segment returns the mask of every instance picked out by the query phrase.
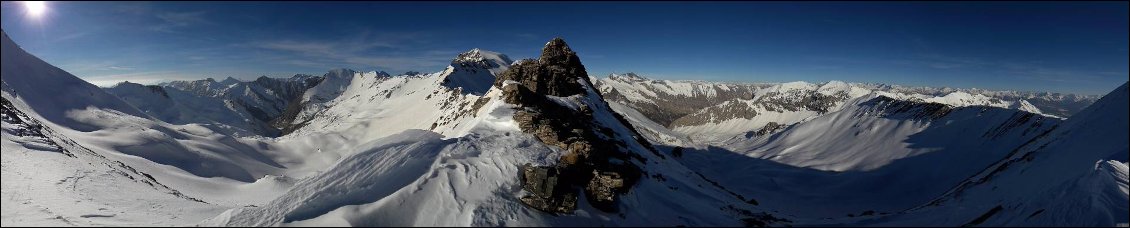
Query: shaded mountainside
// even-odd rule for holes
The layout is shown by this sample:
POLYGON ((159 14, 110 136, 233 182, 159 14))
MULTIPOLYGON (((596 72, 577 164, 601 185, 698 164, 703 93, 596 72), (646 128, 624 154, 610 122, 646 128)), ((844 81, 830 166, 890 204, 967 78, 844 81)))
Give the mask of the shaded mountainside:
POLYGON ((1130 220, 1127 206, 1130 195, 1127 191, 1127 155, 1130 144, 1127 140, 1130 117, 1127 85, 1124 84, 1082 111, 1060 124, 1054 129, 1012 150, 1003 158, 972 176, 933 201, 895 216, 861 222, 866 225, 898 225, 931 224, 997 226, 1107 226, 1126 225, 1130 220))
POLYGON ((253 81, 246 82, 231 78, 218 82, 211 78, 194 81, 176 81, 162 84, 158 86, 153 85, 145 86, 134 83, 124 82, 105 89, 123 100, 152 116, 168 123, 179 124, 199 123, 204 124, 221 124, 237 128, 233 132, 245 132, 239 135, 277 136, 281 133, 271 123, 284 116, 293 102, 299 100, 306 90, 318 84, 324 78, 301 74, 288 78, 276 78, 260 77, 253 81))
MULTIPOLYGON (((722 147, 681 148, 690 167, 717 179, 721 184, 741 194, 760 195, 761 204, 789 214, 807 218, 834 218, 842 223, 848 214, 857 215, 870 210, 872 214, 892 213, 918 205, 933 198, 997 160, 1006 156, 1010 150, 1055 127, 1059 119, 1008 109, 978 106, 957 107, 933 103, 909 101, 874 95, 854 99, 843 109, 761 135, 742 136, 722 143, 722 147)), ((803 222, 830 223, 820 220, 803 222)))

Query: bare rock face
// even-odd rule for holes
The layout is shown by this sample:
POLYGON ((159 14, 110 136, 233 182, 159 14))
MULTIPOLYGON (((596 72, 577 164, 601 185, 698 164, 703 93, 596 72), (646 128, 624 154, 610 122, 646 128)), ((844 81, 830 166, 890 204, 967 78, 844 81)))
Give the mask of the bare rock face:
POLYGON ((618 172, 599 172, 593 169, 593 177, 586 186, 585 189, 588 197, 595 202, 594 207, 610 209, 611 210, 615 209, 614 204, 616 195, 622 192, 617 192, 624 189, 624 180, 618 172))
POLYGON ((544 47, 541 57, 536 61, 523 61, 517 65, 511 67, 497 78, 495 86, 502 88, 505 80, 512 80, 520 83, 536 94, 549 95, 562 97, 574 95, 583 92, 582 86, 577 80, 587 78, 587 73, 576 54, 559 38, 554 38, 544 47))
POLYGON ((526 164, 521 167, 522 174, 519 176, 524 190, 532 194, 521 198, 522 202, 537 209, 553 213, 569 213, 575 210, 577 197, 574 190, 566 189, 561 189, 562 185, 559 184, 561 177, 557 168, 553 167, 536 167, 526 164))
MULTIPOLYGON (((495 81, 495 85, 501 88, 504 101, 521 107, 515 113, 513 117, 522 131, 534 135, 540 142, 566 150, 557 165, 537 167, 527 165, 523 166, 519 175, 522 186, 529 194, 521 198, 522 203, 533 208, 550 213, 571 213, 575 210, 578 190, 583 191, 590 204, 603 211, 612 212, 617 210, 617 195, 626 193, 642 175, 641 169, 627 160, 636 159, 644 163, 643 158, 627 150, 626 143, 620 140, 612 130, 595 122, 593 115, 593 108, 583 105, 576 109, 569 108, 551 100, 547 96, 567 97, 586 93, 585 86, 591 87, 587 74, 577 55, 559 37, 547 43, 539 60, 535 61, 524 61, 502 73, 495 81)), ((602 102, 596 105, 608 105, 602 102)))

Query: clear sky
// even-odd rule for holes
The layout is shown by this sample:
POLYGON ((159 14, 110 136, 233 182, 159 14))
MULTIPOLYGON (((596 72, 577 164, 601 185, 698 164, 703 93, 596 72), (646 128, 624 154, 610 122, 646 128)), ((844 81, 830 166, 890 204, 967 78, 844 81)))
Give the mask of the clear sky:
POLYGON ((487 2, 149 2, 48 2, 46 11, 38 16, 29 15, 24 3, 4 1, 2 5, 2 26, 12 39, 33 54, 95 84, 105 85, 124 80, 145 83, 170 80, 234 77, 247 80, 261 75, 284 77, 298 73, 321 74, 332 68, 387 71, 394 74, 406 71, 434 72, 442 70, 458 53, 476 48, 501 52, 515 59, 536 57, 545 41, 560 35, 576 50, 591 74, 601 77, 614 72, 635 72, 652 78, 758 82, 823 81, 872 82, 903 85, 1105 94, 1128 80, 1128 2, 487 2))

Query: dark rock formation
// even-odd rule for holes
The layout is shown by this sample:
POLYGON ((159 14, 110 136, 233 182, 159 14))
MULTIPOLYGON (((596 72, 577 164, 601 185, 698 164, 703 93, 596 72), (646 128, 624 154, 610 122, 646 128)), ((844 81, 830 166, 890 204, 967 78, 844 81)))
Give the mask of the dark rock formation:
POLYGON ((520 179, 523 184, 523 189, 533 194, 522 197, 521 201, 526 204, 544 211, 555 213, 569 213, 575 209, 577 196, 574 191, 567 189, 563 189, 564 185, 559 184, 560 177, 558 169, 554 167, 536 167, 526 164, 521 167, 521 172, 520 179))
MULTIPOLYGON (((583 190, 590 204, 603 211, 612 212, 617 210, 616 196, 627 192, 642 176, 640 168, 628 161, 632 159, 644 162, 643 157, 634 154, 614 131, 597 123, 593 116, 593 107, 582 105, 576 110, 561 105, 549 99, 547 95, 562 97, 585 94, 587 87, 592 88, 588 81, 586 72, 578 57, 559 37, 547 43, 540 59, 536 61, 524 61, 502 73, 495 81, 495 86, 502 88, 504 101, 522 107, 516 111, 514 118, 522 131, 533 135, 542 142, 566 150, 557 165, 542 167, 523 166, 520 177, 523 188, 532 194, 522 197, 522 202, 531 207, 551 213, 571 213, 576 207, 577 189, 583 190)), ((611 110, 602 100, 596 105, 603 106, 600 110, 611 110)), ((637 132, 632 140, 641 141, 637 132)), ((621 117, 617 121, 627 124, 621 117)), ((651 145, 642 143, 647 148, 651 145)))
POLYGON ((587 84, 587 73, 576 54, 559 38, 555 38, 545 45, 540 59, 536 61, 523 61, 517 65, 511 67, 497 78, 494 85, 503 89, 503 82, 510 80, 520 83, 536 94, 549 95, 563 97, 578 94, 584 91, 577 79, 584 79, 587 84))
POLYGON ((746 133, 746 138, 750 138, 762 136, 767 135, 781 129, 785 128, 786 126, 778 123, 776 122, 768 122, 767 124, 760 129, 756 131, 750 131, 746 133))

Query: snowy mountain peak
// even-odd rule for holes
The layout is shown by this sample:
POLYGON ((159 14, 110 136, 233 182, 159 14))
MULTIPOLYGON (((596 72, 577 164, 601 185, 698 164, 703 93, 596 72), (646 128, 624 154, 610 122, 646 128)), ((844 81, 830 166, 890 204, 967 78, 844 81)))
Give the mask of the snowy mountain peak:
POLYGON ((651 80, 651 79, 641 76, 633 72, 626 72, 628 73, 619 74, 613 73, 608 76, 611 79, 620 80, 641 81, 646 81, 651 80))
POLYGON ((377 77, 391 77, 391 74, 388 73, 384 71, 369 71, 371 72, 367 72, 363 75, 371 75, 377 77))
POLYGON ((220 83, 224 85, 232 85, 240 83, 241 81, 230 76, 221 81, 220 83))
POLYGON ((323 75, 327 80, 332 78, 333 79, 351 78, 358 72, 356 71, 351 69, 341 68, 336 68, 338 69, 333 69, 329 71, 325 74, 323 75))
POLYGON ((476 48, 460 54, 452 60, 451 64, 444 73, 442 82, 444 86, 454 89, 458 88, 463 94, 474 94, 481 95, 490 89, 491 85, 495 80, 496 75, 508 69, 513 61, 505 55, 495 52, 483 50, 476 48))
POLYGON ((466 63, 475 64, 485 64, 489 68, 493 68, 501 66, 509 66, 513 61, 507 56, 501 53, 475 48, 469 51, 461 53, 454 59, 452 61, 452 66, 461 65, 466 63))

